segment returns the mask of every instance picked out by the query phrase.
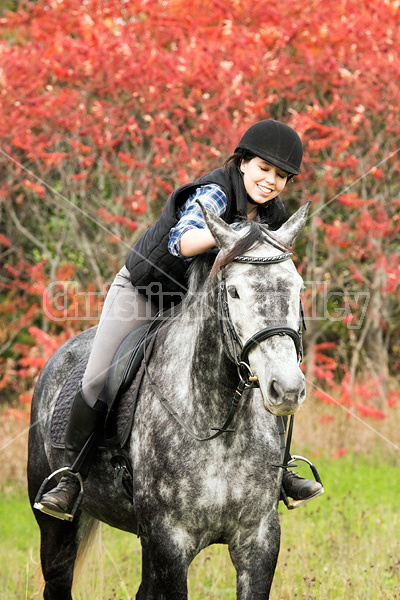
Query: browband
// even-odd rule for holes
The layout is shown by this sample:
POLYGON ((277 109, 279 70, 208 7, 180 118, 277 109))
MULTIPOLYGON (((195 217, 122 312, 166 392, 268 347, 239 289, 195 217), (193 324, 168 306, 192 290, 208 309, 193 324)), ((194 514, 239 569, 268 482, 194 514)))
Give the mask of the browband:
POLYGON ((282 262, 286 260, 290 259, 293 254, 292 252, 287 252, 280 255, 268 257, 255 257, 242 255, 237 257, 233 259, 234 262, 254 264, 273 264, 282 262))

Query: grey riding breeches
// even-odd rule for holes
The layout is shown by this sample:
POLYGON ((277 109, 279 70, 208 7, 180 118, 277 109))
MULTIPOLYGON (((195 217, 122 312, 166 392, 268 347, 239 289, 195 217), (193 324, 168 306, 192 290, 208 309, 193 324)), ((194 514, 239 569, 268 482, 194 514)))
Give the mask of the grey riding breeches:
POLYGON ((157 311, 156 306, 133 286, 129 278, 129 272, 125 265, 116 276, 107 294, 87 366, 82 381, 82 391, 88 405, 93 407, 104 385, 109 367, 116 351, 125 337, 134 330, 151 321, 157 311))

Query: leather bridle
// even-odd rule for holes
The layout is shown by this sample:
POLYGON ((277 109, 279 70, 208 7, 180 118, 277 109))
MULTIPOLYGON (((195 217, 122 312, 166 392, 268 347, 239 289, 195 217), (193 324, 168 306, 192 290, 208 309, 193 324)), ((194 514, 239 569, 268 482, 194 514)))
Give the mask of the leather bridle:
MULTIPOLYGON (((302 324, 305 328, 304 317, 304 312, 300 299, 300 314, 299 327, 297 331, 284 324, 280 324, 264 328, 256 333, 248 340, 242 344, 233 324, 229 309, 227 289, 224 267, 221 274, 221 280, 218 291, 218 304, 222 334, 230 351, 231 358, 238 368, 239 376, 245 380, 247 384, 252 384, 252 386, 257 386, 258 378, 253 374, 249 365, 248 358, 249 354, 253 348, 261 342, 271 337, 278 335, 288 335, 293 339, 295 346, 299 362, 301 362, 303 356, 302 335, 302 324)), ((248 264, 266 265, 277 264, 285 261, 291 258, 292 252, 286 252, 280 255, 269 257, 238 256, 233 261, 248 264)))
MULTIPOLYGON (((222 427, 210 427, 214 434, 203 437, 195 433, 181 418, 163 395, 155 381, 150 376, 148 369, 145 349, 144 366, 146 375, 153 391, 165 408, 175 420, 190 436, 198 441, 209 441, 225 433, 235 431, 229 427, 237 411, 243 392, 253 387, 258 387, 258 378, 252 372, 248 362, 248 356, 255 345, 273 336, 280 335, 287 335, 293 338, 299 362, 301 361, 303 355, 301 327, 305 327, 303 307, 300 299, 300 314, 299 327, 297 331, 283 324, 267 327, 254 334, 246 343, 242 345, 230 316, 224 267, 221 271, 221 280, 218 290, 218 299, 219 319, 221 324, 222 334, 228 348, 228 353, 238 369, 239 381, 233 396, 229 413, 222 427)), ((263 265, 277 264, 290 259, 292 252, 285 252, 277 256, 267 257, 237 256, 233 261, 241 263, 263 265)), ((156 331, 166 320, 159 315, 155 317, 156 331)), ((154 326, 150 326, 150 330, 154 330, 154 326)))

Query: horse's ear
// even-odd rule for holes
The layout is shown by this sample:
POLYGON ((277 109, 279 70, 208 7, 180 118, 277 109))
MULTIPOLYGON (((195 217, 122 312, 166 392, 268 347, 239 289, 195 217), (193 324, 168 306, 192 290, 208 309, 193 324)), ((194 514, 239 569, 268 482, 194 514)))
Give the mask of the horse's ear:
POLYGON ((200 201, 196 200, 201 209, 207 226, 216 241, 218 248, 225 250, 233 246, 239 237, 237 233, 233 230, 219 217, 202 205, 200 201))
POLYGON ((274 236, 281 242, 285 245, 291 247, 294 243, 298 235, 304 227, 307 219, 309 208, 311 203, 312 202, 308 201, 297 210, 279 229, 274 232, 274 236))

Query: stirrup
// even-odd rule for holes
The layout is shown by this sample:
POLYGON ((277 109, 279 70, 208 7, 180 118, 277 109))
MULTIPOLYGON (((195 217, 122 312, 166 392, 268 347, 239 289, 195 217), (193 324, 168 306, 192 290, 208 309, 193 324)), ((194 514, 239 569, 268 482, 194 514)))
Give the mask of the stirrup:
POLYGON ((80 505, 84 494, 83 487, 83 481, 82 477, 79 473, 71 471, 71 467, 62 467, 49 475, 43 482, 39 489, 34 502, 33 507, 41 512, 52 516, 59 519, 71 522, 74 518, 77 511, 80 505), (49 481, 60 473, 67 473, 77 478, 80 485, 80 490, 71 512, 72 513, 64 513, 55 511, 41 504, 40 500, 49 481))
POLYGON ((301 456, 293 455, 290 461, 288 461, 287 466, 289 466, 296 461, 303 461, 309 465, 314 477, 315 481, 321 484, 322 488, 312 495, 305 499, 299 500, 288 499, 288 498, 282 485, 281 488, 281 493, 282 499, 288 510, 292 510, 301 506, 323 494, 324 490, 322 482, 316 467, 307 459, 301 456))

